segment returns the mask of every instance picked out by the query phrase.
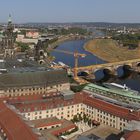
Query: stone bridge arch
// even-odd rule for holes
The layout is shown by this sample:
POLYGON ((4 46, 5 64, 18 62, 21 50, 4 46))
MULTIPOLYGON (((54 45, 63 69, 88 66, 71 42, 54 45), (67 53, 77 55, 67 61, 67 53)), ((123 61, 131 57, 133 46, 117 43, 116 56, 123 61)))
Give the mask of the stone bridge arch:
POLYGON ((131 70, 133 67, 132 63, 130 64, 124 64, 123 66, 123 70, 131 70))
POLYGON ((86 70, 80 70, 82 71, 78 71, 78 76, 88 76, 90 73, 90 71, 86 70))
POLYGON ((140 61, 133 64, 135 67, 140 67, 140 61))

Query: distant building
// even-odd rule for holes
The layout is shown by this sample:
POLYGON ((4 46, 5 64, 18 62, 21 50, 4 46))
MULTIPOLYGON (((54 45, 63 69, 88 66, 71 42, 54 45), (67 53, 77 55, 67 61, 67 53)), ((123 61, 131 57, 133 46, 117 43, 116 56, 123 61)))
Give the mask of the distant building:
POLYGON ((24 38, 26 37, 22 34, 18 34, 16 40, 17 42, 28 43, 32 43, 37 44, 38 40, 37 38, 24 38))
POLYGON ((9 19, 8 22, 7 27, 4 32, 5 34, 2 39, 1 48, 2 46, 2 53, 4 54, 4 58, 8 58, 6 57, 11 58, 13 57, 15 52, 14 51, 14 38, 13 33, 14 27, 12 23, 11 16, 12 15, 9 15, 9 19))
POLYGON ((39 32, 31 31, 27 32, 26 33, 26 37, 29 38, 35 38, 33 39, 38 38, 39 38, 39 32))

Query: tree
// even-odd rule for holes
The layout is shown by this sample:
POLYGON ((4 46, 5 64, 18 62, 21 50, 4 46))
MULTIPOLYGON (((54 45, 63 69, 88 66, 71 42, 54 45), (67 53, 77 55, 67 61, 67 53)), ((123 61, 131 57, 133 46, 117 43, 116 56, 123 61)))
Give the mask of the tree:
POLYGON ((21 48, 21 52, 26 52, 24 51, 29 50, 29 45, 25 43, 17 42, 19 43, 17 43, 20 48, 21 48))

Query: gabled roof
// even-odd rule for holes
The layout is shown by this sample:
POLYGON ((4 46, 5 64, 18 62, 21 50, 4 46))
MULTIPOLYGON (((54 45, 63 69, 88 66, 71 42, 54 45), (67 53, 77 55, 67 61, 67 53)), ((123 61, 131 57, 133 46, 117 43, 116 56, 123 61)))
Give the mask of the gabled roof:
POLYGON ((2 129, 3 129, 6 134, 7 138, 10 140, 37 140, 38 138, 39 137, 35 134, 33 132, 29 126, 28 127, 19 116, 13 111, 6 106, 6 104, 1 101, 0 102, 0 125, 2 129))
POLYGON ((125 140, 140 140, 140 131, 136 130, 129 132, 124 135, 123 138, 125 138, 125 140))

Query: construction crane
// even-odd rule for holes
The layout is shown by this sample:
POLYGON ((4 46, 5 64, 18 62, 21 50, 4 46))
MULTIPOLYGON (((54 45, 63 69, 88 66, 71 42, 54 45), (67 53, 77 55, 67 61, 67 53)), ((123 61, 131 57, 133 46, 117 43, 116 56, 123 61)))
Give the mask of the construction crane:
POLYGON ((63 53, 70 55, 73 55, 75 59, 74 73, 74 79, 77 80, 78 78, 78 74, 77 76, 78 70, 78 58, 81 57, 83 58, 86 57, 86 54, 82 54, 77 52, 78 51, 73 52, 69 52, 69 51, 55 49, 55 50, 53 51, 63 53))

